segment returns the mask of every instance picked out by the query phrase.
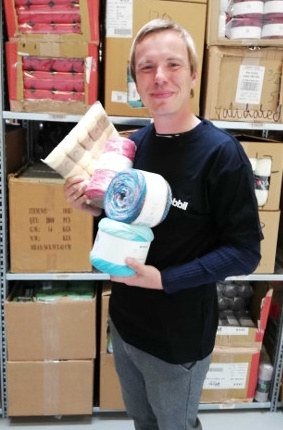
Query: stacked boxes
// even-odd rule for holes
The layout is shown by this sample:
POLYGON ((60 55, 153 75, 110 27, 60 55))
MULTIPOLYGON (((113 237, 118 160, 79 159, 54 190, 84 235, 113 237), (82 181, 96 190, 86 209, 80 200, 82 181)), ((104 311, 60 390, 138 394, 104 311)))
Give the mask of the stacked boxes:
POLYGON ((72 208, 66 201, 63 191, 64 180, 42 163, 30 166, 27 170, 23 170, 18 174, 11 174, 8 181, 9 191, 10 252, 10 271, 17 273, 25 272, 34 273, 63 272, 91 272, 92 268, 89 257, 89 253, 93 243, 93 229, 94 221, 91 215, 72 208))
POLYGON ((277 245, 277 241, 281 211, 280 210, 280 201, 283 167, 283 146, 281 142, 270 141, 266 139, 260 139, 247 136, 237 136, 243 146, 246 153, 251 161, 258 164, 258 168, 254 168, 255 186, 256 194, 258 198, 259 215, 264 239, 261 243, 261 250, 262 258, 257 268, 254 273, 274 273, 277 245), (270 163, 268 169, 265 168, 264 162, 270 163), (263 166, 262 171, 260 166, 263 166))
POLYGON ((58 3, 44 0, 4 0, 4 8, 9 39, 20 39, 23 41, 31 41, 40 40, 48 42, 99 42, 99 0, 88 0, 84 1, 78 0, 68 0, 57 2, 58 3))
POLYGON ((283 118, 281 109, 283 90, 283 70, 282 57, 283 53, 282 44, 283 39, 282 26, 283 17, 282 8, 282 2, 270 0, 265 2, 261 1, 255 2, 247 0, 241 1, 233 0, 232 2, 216 0, 210 0, 208 7, 204 74, 201 98, 201 111, 203 115, 212 120, 239 121, 261 123, 283 123, 283 118), (270 23, 268 19, 273 19, 275 23, 270 23))
POLYGON ((278 47, 271 47, 253 50, 245 46, 236 47, 220 46, 209 46, 205 52, 205 69, 202 90, 202 113, 206 118, 218 121, 268 123, 283 123, 282 107, 283 69, 282 61, 283 49, 278 47))
POLYGON ((210 0, 208 4, 208 17, 206 35, 206 41, 208 45, 218 45, 237 46, 241 45, 252 46, 282 46, 283 33, 282 29, 283 19, 283 6, 281 1, 272 0, 260 1, 256 3, 252 3, 252 1, 242 1, 234 0, 230 1, 214 0, 210 0), (268 28, 273 21, 273 26, 268 28))
MULTIPOLYGON (((208 5, 207 24, 206 32, 203 74, 201 93, 201 114, 210 120, 227 122, 227 129, 232 128, 231 123, 255 123, 255 130, 263 124, 283 124, 282 102, 283 90, 283 50, 282 45, 283 37, 281 20, 283 16, 281 8, 283 3, 271 0, 254 2, 249 0, 240 1, 236 0, 229 1, 211 0, 208 5), (268 19, 275 19, 271 27, 267 28, 271 23, 268 19)), ((264 166, 261 175, 254 169, 256 194, 265 194, 267 199, 263 202, 258 202, 260 220, 264 236, 261 246, 262 259, 255 273, 274 273, 280 213, 280 198, 282 179, 282 144, 256 138, 252 139, 241 135, 240 139, 247 154, 257 166, 271 160, 271 170, 267 174, 264 166)))
POLYGON ((6 44, 7 73, 10 107, 11 111, 34 112, 48 112, 58 114, 84 114, 88 109, 98 98, 100 28, 99 23, 99 0, 84 1, 80 0, 67 0, 56 5, 46 0, 35 1, 17 0, 5 0, 4 5, 9 40, 6 44))
POLYGON ((101 311, 100 341, 100 371, 99 394, 99 406, 101 410, 125 410, 120 384, 115 368, 113 355, 111 351, 111 336, 108 324, 108 310, 111 291, 111 283, 105 282, 102 290, 101 311))
POLYGON ((244 326, 219 326, 217 333, 215 347, 212 356, 212 361, 204 385, 201 401, 203 403, 229 403, 252 402, 254 398, 258 375, 258 370, 262 345, 272 299, 272 290, 268 283, 255 282, 253 286, 254 292, 250 306, 250 314, 255 325, 254 327, 244 326))
MULTIPOLYGON (((68 415, 91 414, 93 409, 94 360, 96 356, 96 298, 94 293, 91 297, 80 295, 80 289, 86 289, 83 282, 75 286, 78 292, 77 296, 70 294, 62 295, 48 293, 45 298, 39 298, 36 293, 38 284, 34 287, 33 283, 15 289, 5 302, 7 349, 7 370, 8 416, 68 415)), ((43 287, 49 291, 53 288, 62 290, 67 287, 61 286, 48 285, 43 287)), ((73 284, 72 291, 76 290, 73 284)))
POLYGON ((125 116, 132 117, 150 117, 149 111, 143 106, 129 72, 128 64, 130 48, 134 37, 142 25, 152 19, 162 17, 171 18, 186 28, 191 34, 195 42, 199 59, 199 81, 195 91, 195 95, 192 101, 193 109, 197 115, 199 111, 199 97, 201 81, 202 65, 205 31, 206 9, 206 0, 198 1, 175 1, 153 0, 134 0, 130 2, 118 2, 114 0, 108 0, 106 7, 106 16, 105 57, 105 109, 109 115, 125 116))
MULTIPOLYGON (((219 326, 212 356, 212 361, 205 381, 201 399, 201 403, 233 403, 252 402, 255 394, 261 349, 272 299, 272 290, 268 283, 257 282, 253 284, 254 293, 250 306, 250 313, 255 325, 254 327, 248 327, 219 326)), ((100 394, 99 405, 101 410, 121 410, 125 409, 119 381, 115 368, 113 356, 111 352, 111 336, 108 325, 108 307, 111 290, 111 284, 105 284, 102 294, 101 309, 101 322, 100 333, 101 337, 100 350, 100 394)))

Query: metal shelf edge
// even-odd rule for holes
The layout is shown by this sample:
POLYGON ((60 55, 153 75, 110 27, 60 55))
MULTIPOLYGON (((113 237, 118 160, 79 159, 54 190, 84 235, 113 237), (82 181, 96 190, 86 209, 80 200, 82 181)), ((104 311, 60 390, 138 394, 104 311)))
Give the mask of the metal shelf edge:
MULTIPOLYGON (((3 119, 10 119, 27 120, 42 121, 77 122, 81 119, 83 115, 75 115, 55 113, 42 113, 20 112, 3 111, 2 115, 3 119)), ((283 130, 283 123, 271 123, 249 122, 225 121, 211 120, 212 123, 219 128, 237 130, 235 129, 256 130, 283 130)), ((117 125, 142 126, 146 125, 152 122, 152 118, 140 117, 109 116, 110 121, 117 125)))
POLYGON ((10 272, 6 274, 6 278, 8 281, 13 280, 23 280, 21 281, 28 280, 79 280, 83 281, 83 280, 87 281, 92 280, 96 281, 103 280, 108 280, 110 279, 109 275, 102 273, 91 272, 73 273, 15 273, 10 273, 10 272))

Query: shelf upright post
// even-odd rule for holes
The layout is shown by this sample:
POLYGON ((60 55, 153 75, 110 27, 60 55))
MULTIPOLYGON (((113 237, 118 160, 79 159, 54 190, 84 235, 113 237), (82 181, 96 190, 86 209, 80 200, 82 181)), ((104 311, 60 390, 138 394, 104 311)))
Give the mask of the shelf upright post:
POLYGON ((281 310, 279 323, 277 335, 277 343, 275 356, 274 361, 274 375, 272 380, 271 395, 271 399, 270 410, 275 413, 277 410, 279 399, 279 391, 281 386, 281 382, 283 374, 283 317, 283 304, 281 304, 281 310))
MULTIPOLYGON (((6 400, 7 398, 6 393, 7 389, 6 378, 6 345, 5 326, 4 307, 6 296, 6 276, 7 266, 6 262, 7 250, 7 224, 6 193, 6 165, 5 136, 5 126, 3 118, 4 102, 4 81, 3 72, 1 72, 0 89, 0 104, 1 108, 0 127, 0 276, 1 302, 0 306, 1 316, 1 352, 0 356, 1 374, 1 384, 2 416, 6 418, 6 400)), ((4 46, 3 37, 0 37, 0 48, 1 52, 0 59, 0 70, 3 71, 3 51, 4 46)), ((3 28, 4 24, 3 19, 3 4, 1 4, 0 17, 0 22, 2 34, 3 34, 3 28)))

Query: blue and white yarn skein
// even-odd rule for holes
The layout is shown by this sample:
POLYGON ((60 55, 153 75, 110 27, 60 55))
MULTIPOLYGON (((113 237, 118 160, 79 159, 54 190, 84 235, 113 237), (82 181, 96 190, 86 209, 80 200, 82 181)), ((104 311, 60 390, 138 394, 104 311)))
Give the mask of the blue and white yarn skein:
POLYGON ((166 217, 169 211, 172 199, 171 189, 168 183, 161 175, 133 168, 130 168, 115 174, 106 191, 104 199, 104 207, 107 217, 124 223, 133 224, 145 225, 149 227, 154 227, 163 221, 166 217))
POLYGON ((93 247, 90 253, 90 260, 92 265, 98 270, 104 273, 115 276, 132 276, 136 272, 125 264, 125 258, 131 256, 143 264, 146 259, 150 245, 154 237, 152 230, 148 226, 140 225, 135 225, 119 222, 106 217, 101 219, 98 225, 98 230, 93 247))

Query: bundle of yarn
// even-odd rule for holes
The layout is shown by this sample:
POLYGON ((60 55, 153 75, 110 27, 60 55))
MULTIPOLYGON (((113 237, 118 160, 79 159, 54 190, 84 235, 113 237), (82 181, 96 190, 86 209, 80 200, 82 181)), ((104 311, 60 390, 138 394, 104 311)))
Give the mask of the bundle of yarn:
POLYGON ((81 175, 90 178, 96 168, 98 161, 108 139, 113 136, 119 136, 118 132, 110 121, 101 103, 97 101, 90 108, 86 113, 74 127, 43 161, 46 164, 66 179, 75 175, 81 175))
POLYGON ((104 208, 104 195, 111 181, 117 172, 127 169, 132 167, 136 149, 135 143, 130 139, 120 136, 112 136, 107 141, 93 173, 86 189, 85 193, 89 200, 89 204, 104 208))
POLYGON ((161 175, 136 169, 131 168, 116 174, 110 183, 105 194, 104 207, 106 215, 110 218, 119 221, 131 224, 141 224, 153 227, 157 225, 163 221, 167 215, 171 204, 172 196, 170 187, 166 180, 161 175))
POLYGON ((135 271, 125 264, 125 258, 128 256, 132 256, 140 262, 144 263, 146 259, 150 245, 154 237, 150 227, 143 225, 133 225, 113 220, 109 218, 105 217, 98 223, 98 230, 93 247, 90 253, 90 261, 94 267, 104 273, 115 276, 131 276, 135 274, 135 271))
POLYGON ((132 168, 120 172, 117 172, 111 181, 106 191, 104 201, 104 207, 106 218, 102 219, 98 225, 98 232, 90 255, 90 259, 93 266, 99 270, 110 275, 125 276, 132 276, 135 272, 124 263, 127 256, 132 256, 140 262, 145 263, 151 242, 155 238, 151 228, 162 222, 166 217, 169 211, 172 199, 171 188, 165 179, 160 175, 132 168))
POLYGON ((260 158, 262 159, 254 158, 250 158, 251 163, 254 175, 255 191, 256 196, 258 205, 260 207, 265 205, 268 199, 271 171, 272 162, 271 158, 260 158))

